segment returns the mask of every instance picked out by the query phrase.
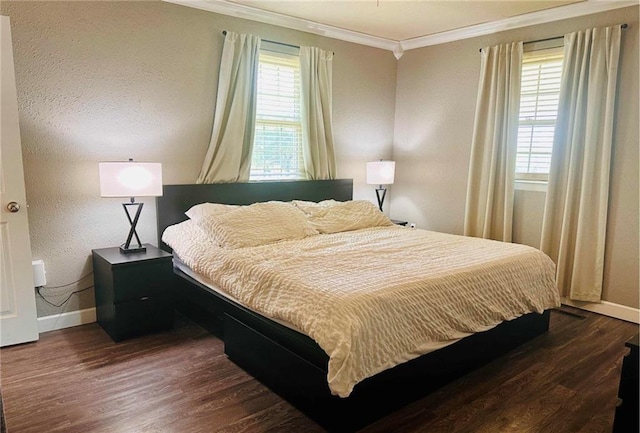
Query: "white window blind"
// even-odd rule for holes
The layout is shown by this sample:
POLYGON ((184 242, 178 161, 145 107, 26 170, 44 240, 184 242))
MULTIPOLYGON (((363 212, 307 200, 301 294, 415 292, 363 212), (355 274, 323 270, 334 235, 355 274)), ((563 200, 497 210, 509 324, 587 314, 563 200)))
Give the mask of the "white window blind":
POLYGON ((259 70, 257 92, 256 125, 250 175, 251 180, 301 179, 305 177, 302 150, 302 137, 299 56, 262 49, 259 58, 259 70))
POLYGON ((516 180, 547 181, 550 167, 553 139, 558 111, 558 107, 563 58, 563 47, 525 52, 523 58, 519 122, 516 167, 516 180))

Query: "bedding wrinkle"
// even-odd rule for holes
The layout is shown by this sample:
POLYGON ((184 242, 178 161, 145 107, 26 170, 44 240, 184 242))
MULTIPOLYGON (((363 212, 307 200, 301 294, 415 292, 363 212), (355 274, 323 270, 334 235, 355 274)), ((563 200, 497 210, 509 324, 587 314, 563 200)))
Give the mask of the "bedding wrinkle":
POLYGON ((250 308, 268 317, 290 324, 316 341, 329 357, 327 380, 332 393, 346 398, 359 382, 384 370, 456 341, 470 334, 487 330, 502 322, 532 312, 542 313, 545 309, 558 307, 560 303, 555 283, 555 265, 543 252, 527 246, 400 227, 393 225, 311 236, 264 245, 232 249, 219 248, 210 242, 203 242, 194 223, 188 221, 166 228, 163 239, 190 268, 212 280, 219 288, 250 308))

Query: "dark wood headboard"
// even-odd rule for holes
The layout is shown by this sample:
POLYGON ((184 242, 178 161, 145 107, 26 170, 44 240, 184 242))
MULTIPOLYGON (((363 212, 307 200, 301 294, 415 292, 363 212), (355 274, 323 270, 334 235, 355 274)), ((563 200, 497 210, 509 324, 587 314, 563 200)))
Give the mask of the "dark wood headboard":
POLYGON ((205 184, 163 185, 163 196, 156 198, 158 241, 159 247, 167 251, 172 251, 169 247, 161 241, 162 234, 169 225, 178 223, 187 219, 184 212, 196 204, 207 202, 230 204, 246 205, 258 202, 276 201, 304 200, 317 202, 328 199, 334 199, 340 201, 352 200, 353 194, 353 179, 340 179, 336 180, 296 181, 233 183, 205 184))

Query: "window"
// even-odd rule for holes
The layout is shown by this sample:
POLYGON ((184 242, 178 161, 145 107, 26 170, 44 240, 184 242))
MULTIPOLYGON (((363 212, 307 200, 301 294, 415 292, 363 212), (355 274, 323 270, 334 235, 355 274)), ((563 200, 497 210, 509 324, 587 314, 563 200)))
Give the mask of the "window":
POLYGON ((558 107, 563 59, 563 47, 551 48, 525 52, 523 57, 519 123, 517 145, 516 170, 516 180, 535 181, 547 181, 550 167, 553 139, 558 111, 558 107))
POLYGON ((298 55, 262 48, 260 54, 257 92, 256 123, 250 175, 250 180, 266 180, 299 179, 305 178, 302 150, 302 136, 300 86, 300 68, 298 55))

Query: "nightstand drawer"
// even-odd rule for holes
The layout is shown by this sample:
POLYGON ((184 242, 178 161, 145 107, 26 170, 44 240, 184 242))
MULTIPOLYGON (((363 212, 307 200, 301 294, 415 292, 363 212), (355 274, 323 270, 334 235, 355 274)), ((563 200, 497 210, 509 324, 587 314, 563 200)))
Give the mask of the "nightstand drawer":
POLYGON ((143 264, 137 264, 134 266, 120 266, 113 269, 114 287, 114 303, 118 303, 139 300, 146 297, 168 294, 171 287, 170 283, 173 277, 172 267, 170 263, 167 265, 166 261, 157 261, 143 264))
POLYGON ((113 328, 110 334, 115 341, 119 341, 125 338, 146 334, 152 332, 167 330, 171 328, 173 324, 173 309, 171 304, 165 297, 150 297, 139 300, 121 303, 114 306, 115 319, 113 323, 113 328))
POLYGON ((146 243, 146 252, 123 254, 118 247, 91 250, 94 272, 96 311, 97 321, 115 341, 152 332, 171 328, 173 321, 173 311, 172 292, 174 281, 172 255, 146 243))

